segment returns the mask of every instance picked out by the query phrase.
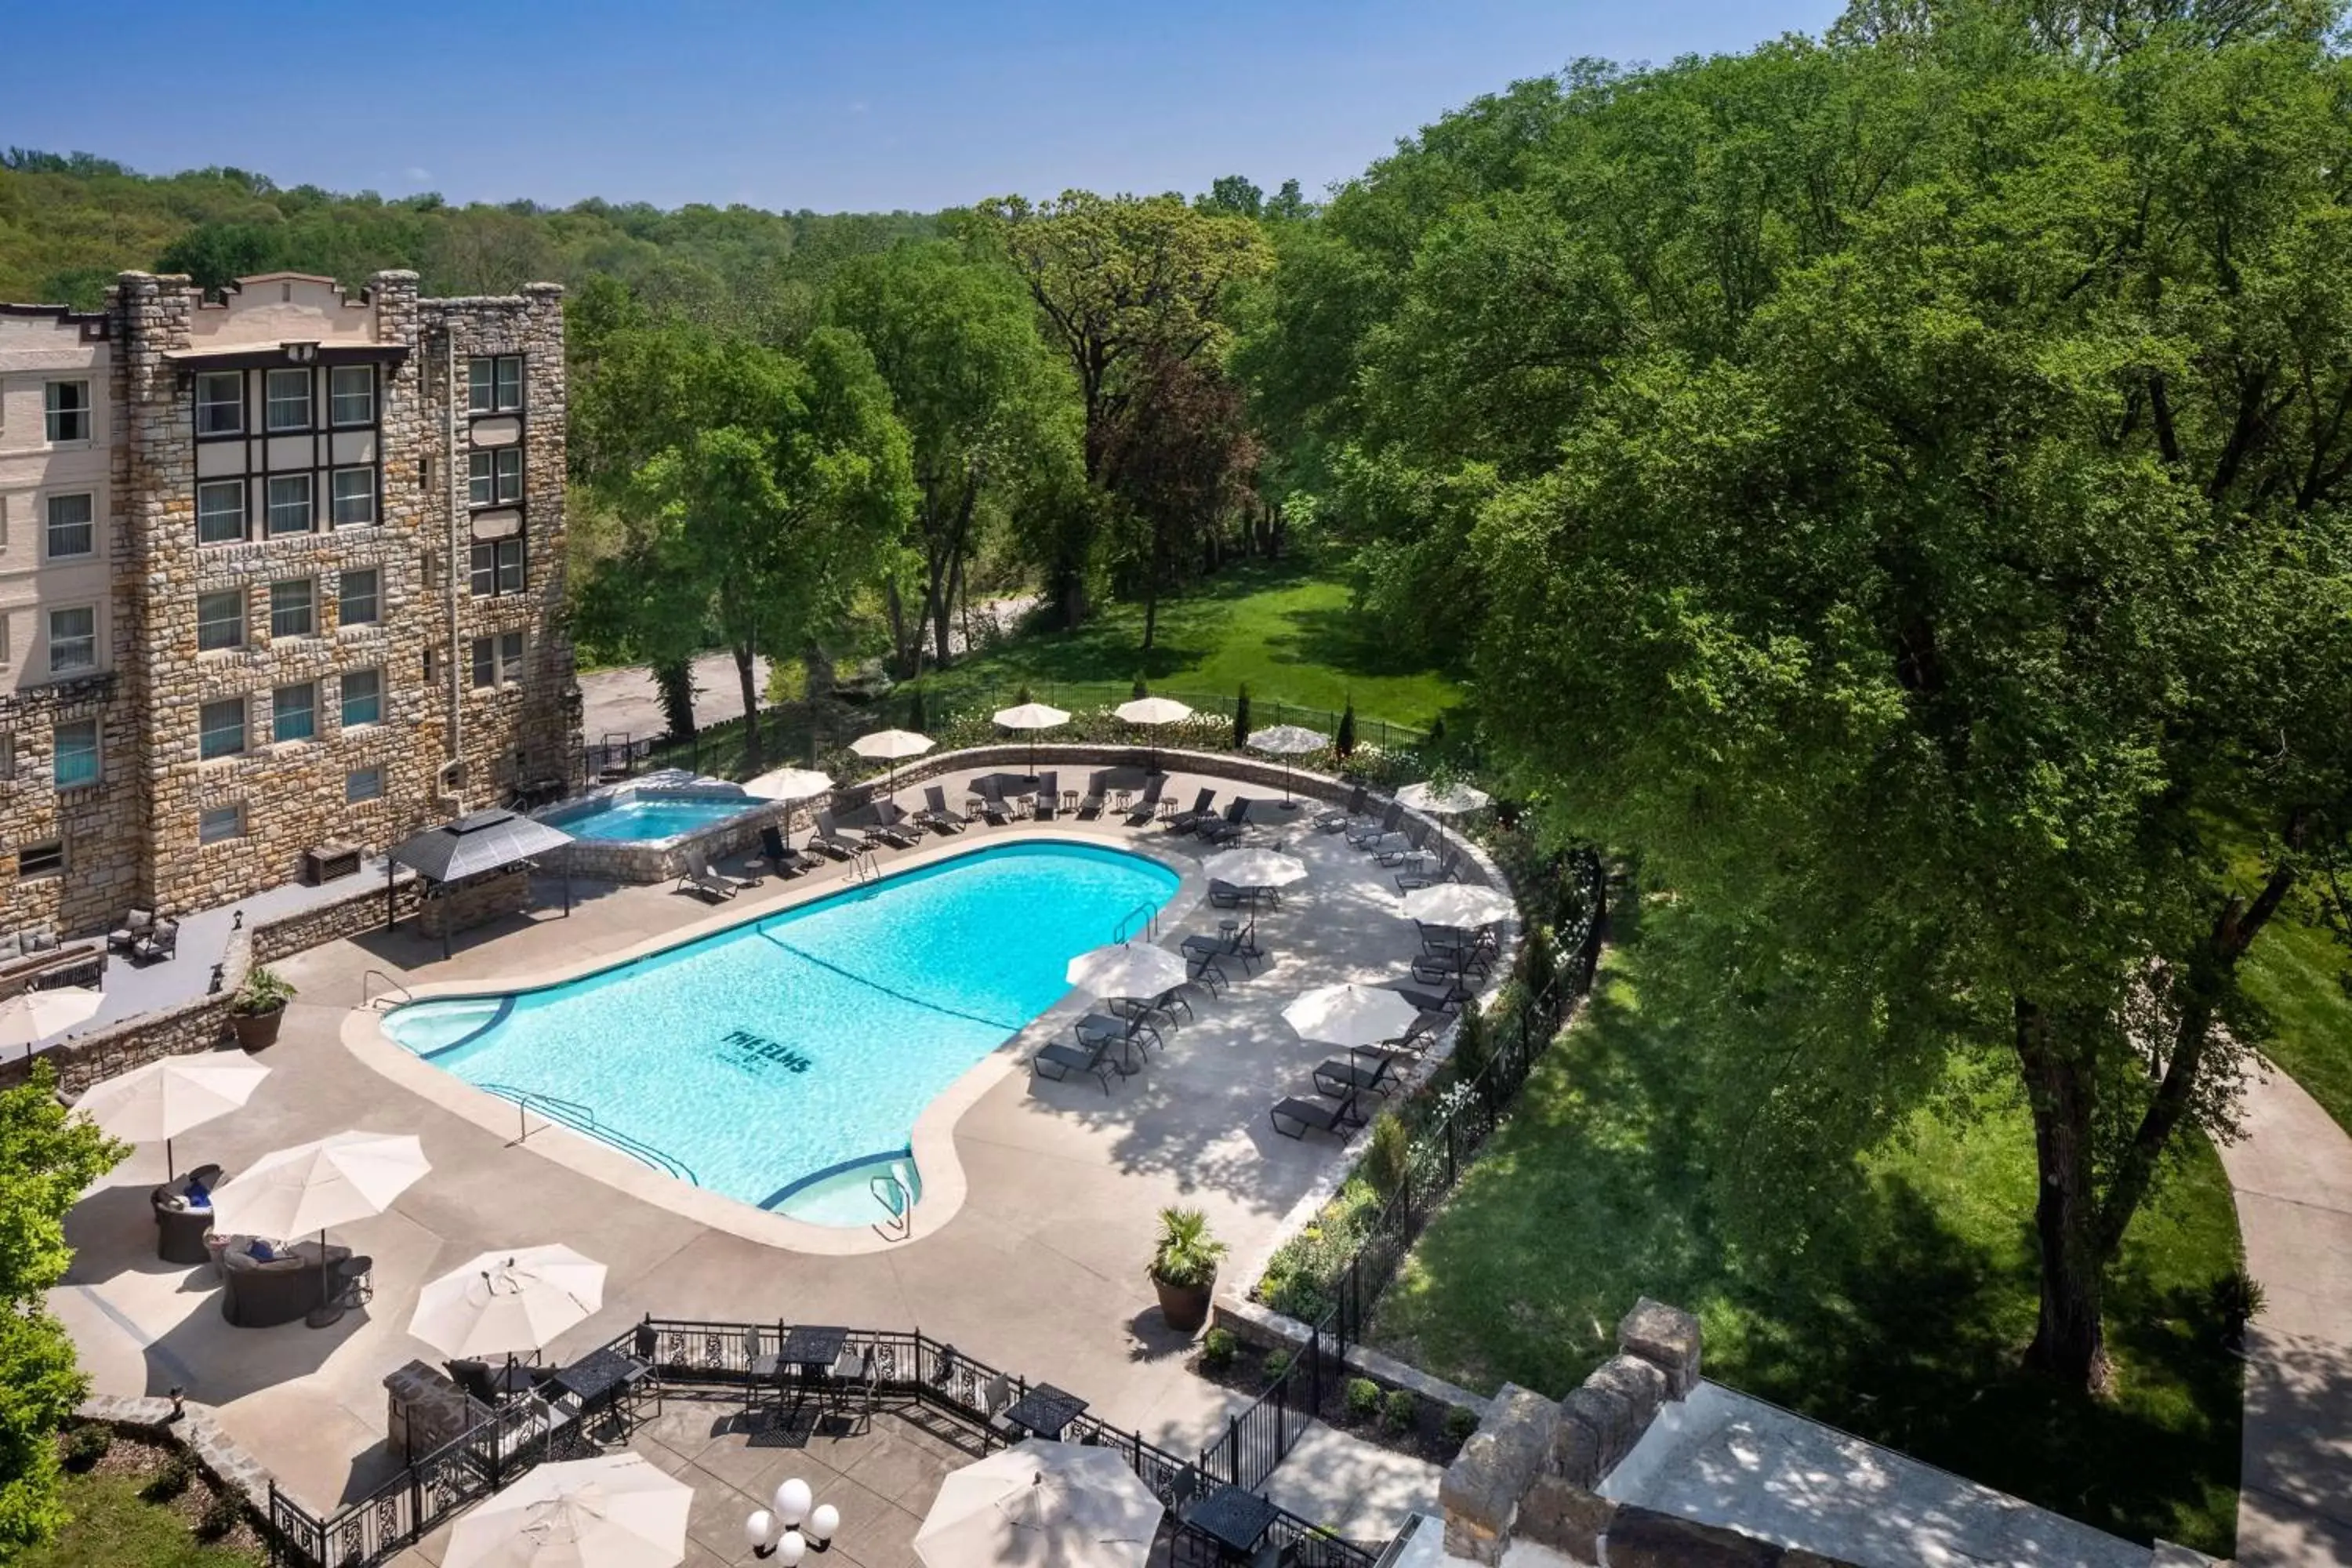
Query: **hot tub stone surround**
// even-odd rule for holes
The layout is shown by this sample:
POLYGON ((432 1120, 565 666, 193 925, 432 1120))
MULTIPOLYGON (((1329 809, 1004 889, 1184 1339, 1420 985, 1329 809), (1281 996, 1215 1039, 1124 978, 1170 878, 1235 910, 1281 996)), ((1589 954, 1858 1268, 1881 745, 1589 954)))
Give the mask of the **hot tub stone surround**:
POLYGON ((697 856, 712 862, 750 851, 759 844, 761 828, 783 821, 784 805, 744 794, 740 785, 682 773, 657 774, 600 788, 534 815, 556 828, 632 799, 724 800, 741 805, 743 814, 671 838, 638 841, 578 838, 546 858, 549 868, 578 878, 627 884, 656 884, 679 879, 697 856))

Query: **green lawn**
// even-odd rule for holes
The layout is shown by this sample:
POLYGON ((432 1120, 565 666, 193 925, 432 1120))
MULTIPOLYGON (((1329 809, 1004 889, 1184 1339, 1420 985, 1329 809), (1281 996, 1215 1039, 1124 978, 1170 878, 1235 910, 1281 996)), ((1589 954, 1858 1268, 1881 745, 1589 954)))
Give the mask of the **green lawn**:
POLYGON ((1639 1006, 1639 946, 1616 952, 1592 1008, 1539 1066, 1514 1114, 1424 1234, 1380 1306, 1371 1338, 1413 1363, 1482 1391, 1507 1381, 1561 1394, 1611 1349, 1614 1321, 1643 1293, 1697 1310, 1706 1325, 1706 1368, 1715 1378, 2119 1533, 2145 1541, 2157 1534, 2226 1556, 2233 1546, 2241 1406, 2239 1363, 2221 1351, 2200 1297, 2238 1256, 2234 1215, 2219 1162, 2201 1142, 2132 1229, 2109 1293, 2109 1341, 2121 1377, 2111 1402, 2069 1397, 2015 1370, 2035 1315, 2031 1131, 2009 1075, 1987 1067, 1865 1159, 1865 1178, 1834 1228, 1795 1246, 1744 1249, 1711 1219, 1703 1125, 1678 1060, 1695 1047, 1639 1006))
POLYGON ((2337 979, 2348 965, 2346 949, 2328 931, 2302 919, 2288 907, 2260 934, 2242 963, 2242 975, 2248 993, 2273 1013, 2275 1033, 2265 1047, 2275 1063, 2320 1102, 2347 1132, 2352 1132, 2352 1006, 2337 979))
POLYGON ((73 1519, 52 1544, 17 1555, 12 1568, 257 1568, 259 1559, 231 1548, 199 1543, 175 1512, 141 1499, 139 1479, 119 1475, 68 1474, 63 1494, 73 1519))

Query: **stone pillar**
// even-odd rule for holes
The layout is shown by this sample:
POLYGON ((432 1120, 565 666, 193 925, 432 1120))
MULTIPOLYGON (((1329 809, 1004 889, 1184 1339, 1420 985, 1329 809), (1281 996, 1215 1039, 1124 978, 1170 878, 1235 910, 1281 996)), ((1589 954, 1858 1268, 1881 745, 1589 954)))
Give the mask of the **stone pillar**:
POLYGON ((1507 1383, 1496 1395, 1487 1416, 1444 1475, 1440 1494, 1447 1553, 1494 1567, 1507 1546, 1523 1499, 1545 1466, 1558 1419, 1558 1407, 1539 1395, 1507 1383))
POLYGON ((1702 1331, 1696 1315, 1643 1296, 1617 1326, 1620 1351, 1654 1364, 1665 1376, 1665 1396, 1676 1400, 1685 1398, 1701 1376, 1702 1331))

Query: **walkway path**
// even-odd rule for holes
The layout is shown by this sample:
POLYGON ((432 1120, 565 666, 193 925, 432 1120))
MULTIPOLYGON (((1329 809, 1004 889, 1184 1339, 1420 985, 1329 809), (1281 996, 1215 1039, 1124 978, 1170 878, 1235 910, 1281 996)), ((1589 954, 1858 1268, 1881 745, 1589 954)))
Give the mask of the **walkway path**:
POLYGON ((2237 1560, 2245 1568, 2280 1568, 2327 1564, 2352 1568, 2352 1138, 2293 1080, 2276 1073, 2248 1085, 2244 1101, 2245 1139, 2221 1151, 2234 1194, 2249 1269, 2265 1287, 2268 1309, 2250 1331, 2237 1560))

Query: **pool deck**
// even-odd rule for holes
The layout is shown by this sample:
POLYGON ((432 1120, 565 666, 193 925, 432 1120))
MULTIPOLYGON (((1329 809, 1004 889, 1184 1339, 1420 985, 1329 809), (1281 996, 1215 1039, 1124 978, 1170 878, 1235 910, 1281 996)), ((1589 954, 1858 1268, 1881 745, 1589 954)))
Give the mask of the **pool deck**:
MULTIPOLYGON (((979 1089, 948 1132, 967 1187, 958 1212, 904 1243, 855 1256, 810 1256, 716 1226, 593 1173, 615 1154, 557 1128, 516 1145, 513 1110, 480 1117, 386 1077, 346 1042, 370 968, 408 984, 497 987, 519 976, 565 970, 839 889, 845 868, 761 885, 717 908, 663 888, 588 888, 568 918, 550 909, 474 933, 450 958, 404 931, 329 944, 278 965, 301 991, 267 1061, 276 1070, 245 1110, 177 1141, 182 1162, 220 1161, 231 1173, 266 1151, 350 1128, 418 1134, 434 1168, 383 1215, 337 1230, 334 1239, 374 1258, 374 1301, 330 1329, 233 1330, 221 1320, 211 1273, 156 1261, 145 1192, 163 1173, 162 1150, 142 1147, 71 1215, 75 1271, 52 1297, 101 1394, 186 1391, 314 1511, 362 1492, 397 1467, 384 1447, 383 1375, 413 1358, 441 1359, 404 1330, 421 1285, 480 1250, 562 1240, 610 1266, 604 1310, 547 1350, 552 1357, 610 1337, 643 1313, 919 1328, 993 1363, 1080 1393, 1103 1417, 1178 1450, 1203 1446, 1244 1402, 1185 1370, 1186 1341, 1164 1329, 1144 1269, 1160 1206, 1201 1205, 1237 1260, 1264 1255, 1286 1211, 1345 1158, 1332 1140, 1276 1136, 1265 1112, 1331 1051, 1297 1038, 1278 1010, 1308 985, 1402 976, 1415 945, 1412 925, 1393 916, 1393 873, 1308 826, 1311 805, 1251 840, 1284 838, 1312 870, 1258 926, 1273 961, 1234 985, 1108 1097, 1092 1078, 1035 1082, 1000 1053, 972 1070, 979 1089)), ((1286 1507, 1364 1539, 1391 1531, 1410 1508, 1433 1509, 1438 1471, 1333 1432, 1314 1432, 1267 1488, 1286 1507)), ((1193 839, 1061 818, 1052 831, 1198 858, 1193 839)), ((978 827, 882 858, 884 871, 1023 832, 978 827)), ((1170 946, 1221 917, 1179 895, 1160 928, 1170 946)), ((1188 802, 1194 788, 1225 782, 1179 775, 1169 791, 1188 802)))

